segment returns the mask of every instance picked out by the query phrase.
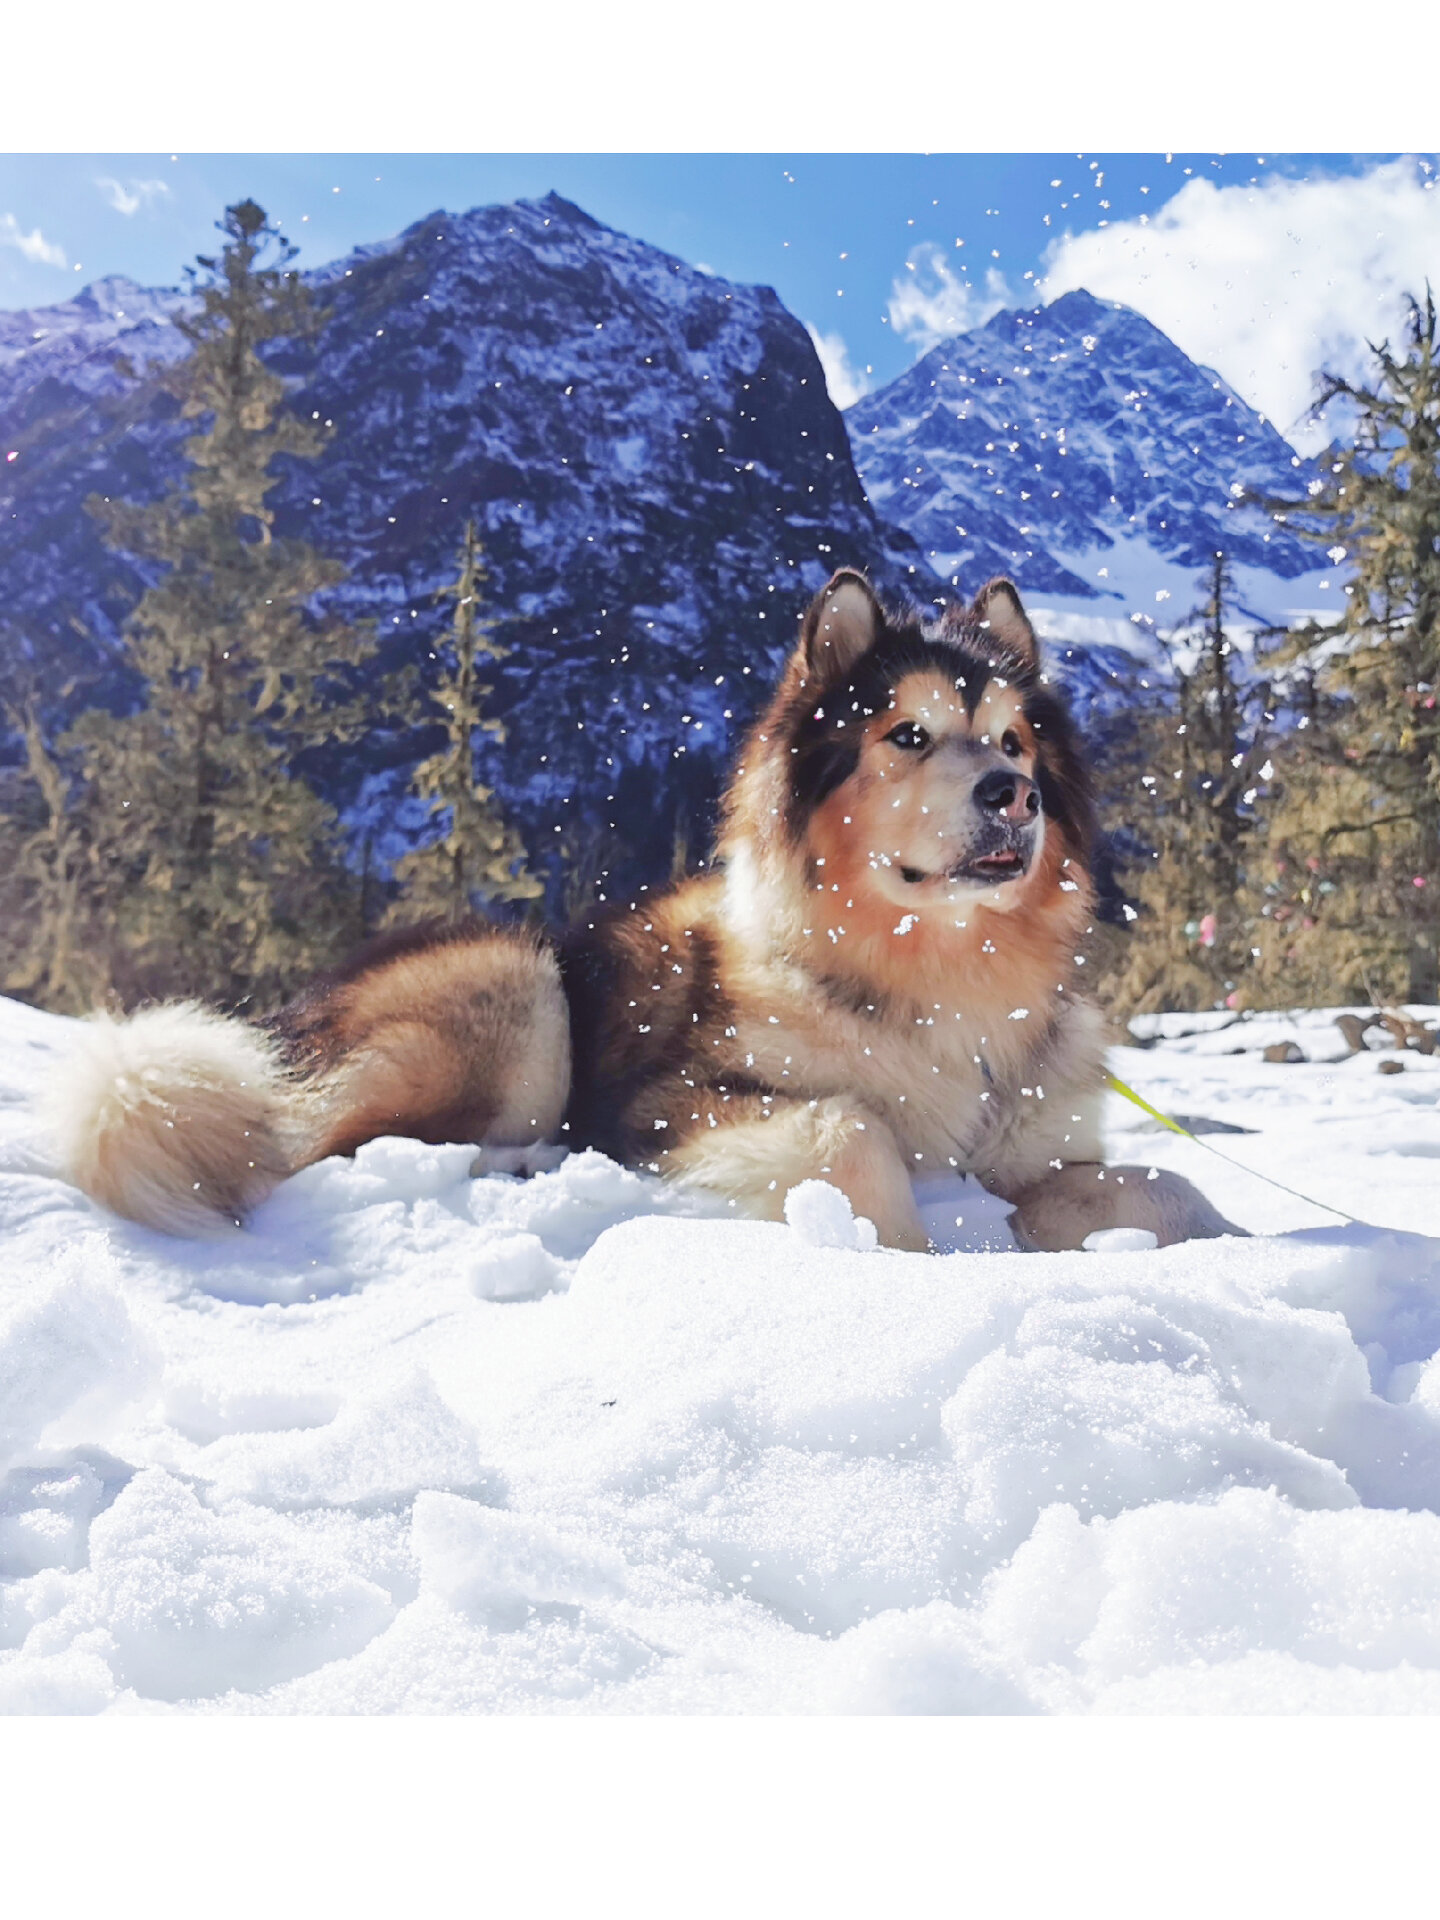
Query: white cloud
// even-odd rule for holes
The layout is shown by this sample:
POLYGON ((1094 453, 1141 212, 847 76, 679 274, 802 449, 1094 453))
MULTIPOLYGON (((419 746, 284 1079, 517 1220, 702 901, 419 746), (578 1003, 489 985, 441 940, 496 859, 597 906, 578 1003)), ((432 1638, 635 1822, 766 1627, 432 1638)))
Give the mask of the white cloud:
POLYGON ((977 327, 1014 299, 1003 274, 993 266, 986 274, 983 293, 964 275, 954 270, 945 252, 931 241, 917 244, 907 261, 905 274, 895 278, 887 311, 891 325, 897 333, 924 352, 944 338, 977 327))
POLYGON ((1046 254, 1045 299, 1076 288, 1135 306, 1195 360, 1212 368, 1306 452, 1325 446, 1331 434, 1324 426, 1302 421, 1315 393, 1315 372, 1322 367, 1353 377, 1367 371, 1366 339, 1399 341, 1407 291, 1423 298, 1426 277, 1440 290, 1440 175, 1434 162, 1406 157, 1353 177, 1298 180, 1273 175, 1252 188, 1192 180, 1144 224, 1137 219, 1056 240, 1046 254))
POLYGON ((821 363, 829 395, 835 406, 843 411, 870 390, 869 373, 856 370, 850 359, 847 345, 840 333, 822 334, 812 325, 807 325, 807 330, 821 363))
POLYGON ((128 217, 133 215, 153 200, 169 196, 170 189, 167 183, 161 179, 131 180, 126 185, 111 177, 98 177, 95 183, 108 204, 116 211, 128 217))
POLYGON ((64 249, 56 243, 47 241, 38 227, 27 234, 21 228, 14 215, 8 212, 0 215, 0 246, 14 246, 28 262, 64 268, 69 264, 64 249))

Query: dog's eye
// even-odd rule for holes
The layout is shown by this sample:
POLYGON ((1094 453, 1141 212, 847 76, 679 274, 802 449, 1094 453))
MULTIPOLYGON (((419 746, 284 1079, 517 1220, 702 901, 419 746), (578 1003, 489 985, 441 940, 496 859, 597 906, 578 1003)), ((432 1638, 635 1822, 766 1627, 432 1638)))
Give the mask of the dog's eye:
POLYGON ((1016 734, 1012 730, 1008 730, 1002 736, 1001 745, 1002 751, 1009 757, 1019 757, 1022 750, 1021 744, 1016 734))
POLYGON ((912 722, 904 722, 892 729, 885 738, 904 751, 921 751, 930 744, 930 736, 924 728, 912 722))

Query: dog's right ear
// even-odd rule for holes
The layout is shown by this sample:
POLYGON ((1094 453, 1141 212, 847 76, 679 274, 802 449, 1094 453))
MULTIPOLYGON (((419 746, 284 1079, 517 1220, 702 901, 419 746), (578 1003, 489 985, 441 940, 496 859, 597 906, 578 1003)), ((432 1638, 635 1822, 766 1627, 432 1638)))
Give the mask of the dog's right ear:
POLYGON ((802 622, 800 649, 807 677, 826 684, 848 672, 879 636, 884 624, 883 612, 867 580, 857 570, 841 568, 814 598, 802 622))
POLYGON ((981 589, 969 615, 1002 646, 1012 653, 1021 664, 1032 669, 1038 665, 1039 643, 1021 602, 1018 591, 1011 579, 1001 576, 992 579, 981 589))

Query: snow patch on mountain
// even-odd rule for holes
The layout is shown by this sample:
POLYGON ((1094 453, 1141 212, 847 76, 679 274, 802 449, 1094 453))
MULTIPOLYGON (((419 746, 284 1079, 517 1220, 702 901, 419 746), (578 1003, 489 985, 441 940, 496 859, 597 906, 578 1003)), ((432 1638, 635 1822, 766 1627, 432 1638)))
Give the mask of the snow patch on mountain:
POLYGON ((151 366, 176 360, 189 351, 189 345, 172 325, 173 314, 185 305, 185 296, 175 290, 147 289, 118 274, 91 283, 70 300, 47 308, 0 311, 0 416, 8 412, 29 391, 47 381, 61 382, 88 394, 118 393, 124 385, 115 368, 116 350, 122 350, 136 366, 151 366))

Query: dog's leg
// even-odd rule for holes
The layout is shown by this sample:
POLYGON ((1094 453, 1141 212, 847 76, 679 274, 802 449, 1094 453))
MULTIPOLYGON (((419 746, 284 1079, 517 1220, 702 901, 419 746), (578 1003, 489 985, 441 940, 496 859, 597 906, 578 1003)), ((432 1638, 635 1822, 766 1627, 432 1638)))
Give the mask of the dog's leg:
POLYGON ((1066 1251, 1079 1249, 1089 1234, 1107 1228, 1140 1228, 1155 1233, 1159 1247, 1171 1246, 1187 1239, 1244 1235, 1244 1230, 1227 1221, 1189 1181, 1172 1173, 1135 1166, 1103 1167, 1095 1163, 1073 1163, 1049 1174, 1014 1195, 1015 1207, 1009 1219, 1013 1234, 1025 1251, 1066 1251))
POLYGON ((335 995, 333 1057, 307 1083, 313 1124, 305 1160, 350 1153, 369 1140, 388 1133, 433 1141, 472 1141, 484 1150, 531 1149, 558 1133, 570 1085, 570 1043, 567 1004, 553 952, 482 932, 378 964, 335 995))
POLYGON ((497 1173, 530 1179, 540 1173, 552 1171, 562 1164, 569 1151, 565 1146, 548 1141, 537 1141, 525 1146, 481 1145, 470 1169, 470 1177, 477 1178, 497 1173))
POLYGON ((806 1179, 827 1180, 846 1194, 856 1214, 872 1219, 881 1245, 908 1250, 926 1251, 929 1241, 914 1200, 908 1172, 886 1124, 834 1096, 814 1102, 774 1101, 767 1110, 757 1098, 718 1104, 703 1117, 701 1126, 666 1156, 666 1174, 733 1199, 737 1211, 753 1218, 782 1220, 786 1192, 806 1179))

